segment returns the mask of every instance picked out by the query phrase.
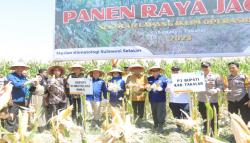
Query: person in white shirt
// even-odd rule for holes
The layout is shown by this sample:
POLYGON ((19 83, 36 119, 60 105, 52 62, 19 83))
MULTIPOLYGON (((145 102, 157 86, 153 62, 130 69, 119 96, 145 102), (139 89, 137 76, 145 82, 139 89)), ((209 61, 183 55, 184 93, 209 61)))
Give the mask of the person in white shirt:
MULTIPOLYGON (((185 115, 180 111, 182 110, 189 114, 189 102, 190 100, 189 93, 175 93, 172 87, 171 81, 170 81, 167 88, 170 94, 170 99, 169 106, 171 110, 174 117, 178 119, 185 118, 185 115)), ((180 67, 176 66, 174 66, 171 68, 172 74, 177 74, 181 72, 181 71, 180 67)), ((179 128, 181 127, 177 125, 178 129, 179 128)))

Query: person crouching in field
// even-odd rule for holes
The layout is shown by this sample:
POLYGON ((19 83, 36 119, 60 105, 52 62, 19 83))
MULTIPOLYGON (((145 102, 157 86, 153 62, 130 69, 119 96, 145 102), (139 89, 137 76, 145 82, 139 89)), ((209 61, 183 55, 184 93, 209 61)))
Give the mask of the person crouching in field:
POLYGON ((164 122, 165 124, 166 112, 166 92, 165 90, 167 86, 167 78, 163 75, 161 74, 165 71, 160 67, 158 66, 154 66, 150 68, 149 67, 148 74, 152 75, 149 77, 148 78, 148 88, 147 88, 149 92, 149 101, 151 105, 151 109, 154 123, 154 129, 161 133, 164 131, 163 128, 164 122))
MULTIPOLYGON (((189 102, 190 100, 189 95, 190 97, 189 93, 182 92, 180 93, 176 93, 173 89, 173 85, 171 83, 171 79, 168 85, 167 89, 170 93, 170 99, 169 106, 171 110, 174 117, 174 118, 179 119, 185 118, 185 115, 180 111, 182 110, 188 114, 189 114, 189 102)), ((180 67, 176 66, 173 66, 171 69, 172 75, 175 74, 179 74, 181 71, 180 67)), ((178 130, 180 130, 180 126, 178 124, 177 126, 178 130)))
MULTIPOLYGON (((76 120, 77 125, 82 125, 82 121, 77 117, 81 114, 82 110, 82 102, 80 96, 82 95, 76 94, 69 94, 69 101, 71 106, 73 103, 72 118, 75 122, 76 120)), ((69 74, 67 78, 67 79, 72 78, 82 78, 84 77, 83 70, 84 70, 82 66, 78 64, 74 64, 74 65, 70 67, 70 71, 73 72, 69 74)), ((70 90, 68 84, 66 85, 68 86, 66 86, 69 92, 70 92, 70 90)))
POLYGON ((132 96, 132 104, 134 115, 134 120, 136 121, 136 125, 139 126, 143 118, 144 112, 145 100, 145 96, 146 86, 148 83, 147 77, 141 73, 144 71, 144 67, 138 64, 136 64, 131 66, 127 69, 132 73, 131 75, 127 77, 126 86, 126 90, 130 90, 129 91, 130 96, 132 96))
POLYGON ((88 112, 92 115, 93 115, 93 118, 91 126, 93 127, 100 126, 101 124, 100 120, 101 116, 100 107, 101 109, 102 94, 104 98, 104 101, 107 101, 107 90, 106 86, 105 81, 100 78, 100 77, 104 75, 104 72, 98 69, 92 69, 88 74, 92 77, 93 85, 93 95, 86 95, 87 105, 88 112))
POLYGON ((122 74, 123 72, 119 69, 114 69, 107 74, 113 77, 111 78, 113 79, 109 80, 108 85, 108 90, 110 93, 110 97, 109 101, 111 105, 111 106, 116 107, 121 107, 122 105, 122 101, 124 97, 125 87, 125 82, 122 78, 122 74))
POLYGON ((225 92, 227 92, 228 107, 228 111, 231 113, 236 113, 236 114, 240 113, 242 118, 247 125, 250 120, 250 91, 249 80, 247 76, 241 73, 239 73, 239 63, 235 62, 230 62, 228 65, 228 66, 230 73, 227 78, 227 85, 224 85, 226 89, 225 88, 225 92))
MULTIPOLYGON (((202 92, 199 92, 197 98, 199 103, 198 104, 199 111, 204 121, 204 133, 206 133, 208 129, 207 124, 207 116, 206 103, 208 102, 212 108, 212 109, 214 113, 214 107, 215 107, 217 114, 217 128, 218 126, 218 115, 219 111, 218 100, 218 94, 222 89, 223 86, 222 81, 219 75, 211 72, 211 64, 208 62, 202 62, 201 65, 201 69, 204 73, 206 85, 206 91, 202 92)), ((214 116, 211 120, 209 125, 212 130, 212 135, 214 132, 214 116)), ((207 133, 210 134, 211 132, 207 133)))
POLYGON ((48 86, 49 98, 48 113, 48 117, 49 119, 54 116, 58 114, 58 112, 66 108, 67 99, 65 93, 65 81, 63 77, 62 77, 65 71, 63 67, 61 66, 55 65, 57 66, 52 66, 48 68, 48 74, 52 76, 48 79, 48 86))

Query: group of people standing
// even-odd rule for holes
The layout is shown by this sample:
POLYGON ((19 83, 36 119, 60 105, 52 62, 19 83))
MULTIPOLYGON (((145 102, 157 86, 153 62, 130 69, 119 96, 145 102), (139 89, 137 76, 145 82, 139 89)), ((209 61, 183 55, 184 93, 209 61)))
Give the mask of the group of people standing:
MULTIPOLYGON (((101 69, 93 69, 86 74, 84 67, 78 64, 73 65, 69 68, 70 74, 65 77, 65 68, 58 65, 52 66, 47 69, 41 69, 35 78, 28 79, 24 72, 30 68, 22 63, 17 63, 10 68, 13 72, 7 76, 7 80, 13 85, 12 96, 12 106, 8 107, 8 112, 14 115, 12 119, 7 119, 4 123, 4 127, 8 130, 12 132, 17 129, 18 113, 20 107, 31 106, 35 108, 36 112, 40 112, 39 125, 40 132, 49 127, 48 120, 59 112, 67 107, 67 104, 73 105, 72 118, 78 125, 82 125, 82 121, 77 116, 82 113, 82 107, 81 95, 75 94, 70 94, 69 84, 66 79, 73 78, 78 78, 87 77, 92 78, 93 86, 93 95, 86 95, 86 106, 92 121, 92 126, 101 126, 101 103, 105 102, 114 107, 122 107, 122 102, 126 102, 131 99, 132 104, 134 120, 136 120, 136 124, 139 128, 144 116, 145 102, 147 95, 151 106, 151 110, 154 124, 153 129, 159 132, 163 132, 166 116, 167 93, 170 94, 169 106, 175 118, 185 118, 180 110, 189 113, 190 93, 175 93, 172 86, 171 78, 167 78, 164 74, 164 69, 159 66, 150 67, 146 72, 144 67, 138 64, 132 65, 121 70, 117 68, 113 68, 107 75, 110 76, 110 80, 106 81, 102 78, 105 74, 101 69)), ((226 80, 221 78, 218 74, 212 72, 210 67, 213 66, 208 62, 201 62, 201 69, 205 76, 206 87, 206 91, 198 93, 198 109, 204 121, 204 131, 206 132, 207 128, 206 124, 207 112, 205 104, 210 103, 219 112, 218 97, 220 92, 226 91, 228 103, 228 109, 230 113, 240 113, 243 119, 247 123, 250 119, 250 96, 249 94, 250 88, 247 76, 239 72, 239 64, 236 62, 230 62, 228 66, 230 74, 227 76, 226 80)), ((178 66, 171 67, 171 74, 179 74, 182 69, 178 66)), ((213 124, 214 119, 210 124, 213 132, 214 128, 213 124)))

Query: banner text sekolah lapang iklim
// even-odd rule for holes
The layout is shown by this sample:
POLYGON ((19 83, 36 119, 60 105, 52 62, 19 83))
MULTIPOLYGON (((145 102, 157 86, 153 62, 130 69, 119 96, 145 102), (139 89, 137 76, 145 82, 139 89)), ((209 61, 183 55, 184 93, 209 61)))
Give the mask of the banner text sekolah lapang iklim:
POLYGON ((207 5, 201 0, 197 0, 192 4, 191 1, 187 1, 183 2, 179 1, 172 2, 164 2, 160 4, 153 4, 155 3, 147 4, 141 4, 138 8, 134 5, 126 6, 116 6, 99 8, 81 9, 79 11, 75 10, 68 10, 63 12, 63 23, 68 23, 73 20, 77 22, 85 22, 98 21, 113 20, 136 19, 136 11, 140 12, 139 18, 154 18, 169 17, 178 16, 197 15, 220 14, 241 13, 250 11, 250 0, 246 0, 242 1, 238 0, 229 0, 226 4, 226 0, 211 0, 211 4, 212 2, 216 3, 216 7, 213 9, 207 9, 207 5))
POLYGON ((55 60, 76 60, 99 59, 124 58, 140 58, 197 57, 220 56, 243 56, 250 55, 250 0, 121 0, 56 0, 55 35, 55 44, 54 56, 55 60))

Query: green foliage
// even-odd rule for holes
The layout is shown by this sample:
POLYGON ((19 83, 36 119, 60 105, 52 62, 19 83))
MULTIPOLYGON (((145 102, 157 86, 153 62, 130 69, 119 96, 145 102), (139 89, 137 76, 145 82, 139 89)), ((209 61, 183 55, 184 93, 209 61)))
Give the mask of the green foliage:
MULTIPOLYGON (((182 70, 182 72, 191 72, 195 71, 200 70, 200 67, 201 59, 192 59, 178 60, 168 61, 168 59, 159 61, 160 66, 164 69, 165 69, 165 72, 166 76, 170 77, 171 73, 171 67, 174 66, 179 65, 182 70)), ((65 62, 43 63, 34 61, 31 61, 26 64, 30 67, 30 68, 28 72, 31 76, 35 76, 38 72, 38 69, 43 68, 48 68, 50 65, 59 64, 64 66, 66 70, 66 74, 70 73, 69 72, 68 70, 70 66, 75 62, 71 61, 65 62)), ((212 63, 211 70, 215 73, 217 73, 221 75, 221 76, 225 76, 229 74, 227 65, 231 60, 232 59, 214 58, 214 59, 207 60, 212 63)), ((112 68, 112 64, 111 60, 100 61, 94 60, 90 60, 92 61, 82 61, 81 64, 85 69, 85 72, 87 72, 94 68, 100 68, 105 72, 109 72, 112 68)), ((158 64, 155 60, 145 60, 141 59, 134 61, 129 60, 125 59, 121 59, 118 63, 118 68, 119 66, 122 70, 124 66, 128 66, 133 64, 138 63, 144 66, 146 70, 150 67, 151 67, 158 64)), ((235 59, 232 61, 236 61, 240 63, 240 70, 241 72, 247 74, 245 75, 250 75, 250 58, 242 58, 240 59, 235 59)), ((5 75, 5 76, 11 72, 11 70, 9 69, 12 64, 12 62, 8 61, 0 61, 0 75, 5 75)))

